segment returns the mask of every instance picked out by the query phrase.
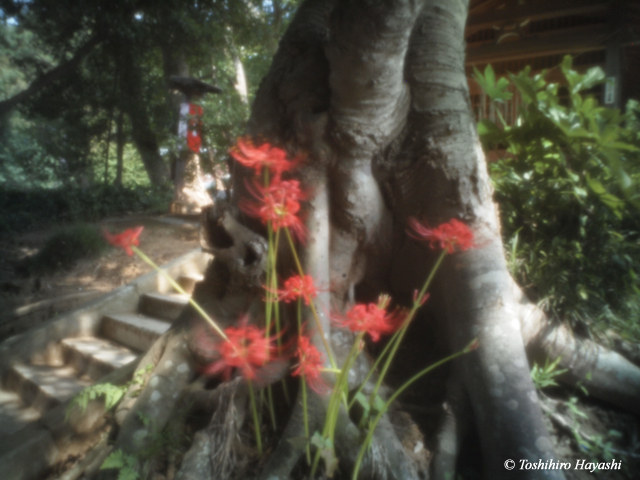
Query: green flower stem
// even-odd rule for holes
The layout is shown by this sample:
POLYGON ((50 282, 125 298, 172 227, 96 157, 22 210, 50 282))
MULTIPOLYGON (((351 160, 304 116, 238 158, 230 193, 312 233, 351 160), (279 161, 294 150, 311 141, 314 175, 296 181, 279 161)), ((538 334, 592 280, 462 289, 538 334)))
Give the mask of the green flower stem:
POLYGON ((427 291, 434 277, 442 262, 447 254, 447 250, 443 250, 438 258, 436 262, 418 295, 414 300, 412 308, 400 331, 399 335, 395 339, 391 351, 387 357, 370 397, 370 403, 372 406, 376 395, 385 377, 389 367, 405 335, 409 325, 418 309, 420 308, 420 301, 427 291))
POLYGON ((305 375, 301 375, 300 378, 301 382, 301 386, 303 405, 303 419, 305 432, 305 436, 307 440, 306 447, 306 454, 307 464, 311 464, 310 444, 309 443, 310 437, 308 417, 308 410, 307 397, 306 382, 305 375))
MULTIPOLYGON (((361 350, 360 345, 366 332, 359 332, 340 372, 330 398, 322 434, 324 439, 329 439, 333 450, 334 446, 335 430, 339 414, 341 401, 344 400, 345 406, 347 406, 346 395, 348 388, 348 375, 351 366, 361 350)), ((318 466, 321 452, 319 448, 315 454, 310 476, 313 477, 318 466)))
MULTIPOLYGON (((272 258, 273 256, 271 275, 271 287, 273 290, 273 292, 277 292, 278 283, 277 280, 277 268, 276 270, 277 262, 277 253, 279 246, 280 232, 279 229, 276 233, 275 243, 274 244, 272 258)), ((274 312, 276 328, 278 353, 281 353, 281 344, 282 340, 279 334, 281 330, 279 310, 279 304, 277 301, 277 293, 271 293, 276 297, 276 301, 274 301, 274 312)))
POLYGON ((385 402, 384 406, 374 419, 370 424, 368 432, 359 452, 353 472, 352 480, 357 480, 358 472, 365 454, 369 447, 376 427, 383 414, 386 412, 391 403, 395 401, 407 388, 420 378, 436 368, 472 350, 471 345, 477 341, 475 340, 461 351, 453 354, 427 367, 415 375, 394 392, 394 394, 385 402))
POLYGON ((393 344, 396 338, 400 334, 400 330, 397 330, 392 336, 376 359, 373 365, 369 370, 367 374, 353 396, 352 400, 349 402, 348 409, 352 407, 356 401, 356 397, 362 390, 372 375, 376 371, 377 367, 393 344))
MULTIPOLYGON (((307 464, 311 465, 310 447, 309 443, 310 439, 308 416, 308 406, 305 375, 300 375, 301 383, 301 388, 303 404, 303 417, 305 432, 305 436, 307 440, 306 449, 307 464)), ((302 336, 302 299, 298 297, 297 304, 297 323, 299 336, 302 336)))
POLYGON ((131 248, 142 260, 153 268, 175 288, 180 293, 188 296, 188 301, 205 320, 209 323, 219 336, 228 342, 228 338, 224 332, 210 316, 193 300, 189 294, 163 270, 159 267, 145 254, 141 250, 135 246, 131 246, 131 248))
MULTIPOLYGON (((310 307, 317 327, 319 331, 321 337, 331 365, 335 369, 337 369, 337 365, 333 357, 332 352, 325 337, 324 331, 321 324, 314 302, 310 300, 310 307)), ((304 277, 304 271, 302 267, 292 238, 288 228, 285 227, 285 232, 300 276, 304 277)))
POLYGON ((247 379, 249 390, 253 416, 255 433, 258 451, 258 452, 261 457, 263 453, 262 447, 262 443, 260 429, 260 422, 259 422, 254 391, 252 381, 249 379, 247 379))
POLYGON ((267 387, 268 405, 273 430, 275 431, 277 427, 276 417, 275 412, 273 398, 271 385, 267 387))
MULTIPOLYGON (((268 236, 267 278, 265 309, 265 337, 269 339, 271 327, 271 320, 272 312, 275 312, 276 334, 276 339, 278 347, 278 353, 281 353, 281 346, 279 314, 279 306, 277 300, 277 253, 279 238, 279 231, 277 234, 274 242, 271 222, 268 222, 267 228, 268 236)), ((268 386, 268 399, 269 411, 272 424, 274 431, 277 427, 277 425, 273 400, 272 387, 268 386)), ((283 380, 283 384, 285 396, 288 402, 288 394, 285 381, 283 380)))
POLYGON ((272 260, 273 244, 273 236, 271 228, 271 222, 268 222, 267 226, 268 244, 267 269, 266 275, 267 277, 267 283, 268 288, 265 288, 265 295, 266 299, 265 306, 265 334, 268 338, 270 332, 271 320, 274 294, 271 290, 271 274, 273 258, 272 260))

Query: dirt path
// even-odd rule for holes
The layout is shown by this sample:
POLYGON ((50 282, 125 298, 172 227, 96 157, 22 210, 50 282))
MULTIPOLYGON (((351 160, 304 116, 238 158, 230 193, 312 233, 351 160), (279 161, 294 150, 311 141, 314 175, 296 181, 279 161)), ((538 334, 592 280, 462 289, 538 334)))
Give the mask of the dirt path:
MULTIPOLYGON (((150 271, 151 267, 135 256, 129 257, 122 250, 110 248, 99 258, 81 261, 72 268, 49 275, 25 275, 20 272, 19 265, 25 258, 36 254, 46 241, 60 226, 30 231, 8 238, 0 238, 0 340, 38 325, 55 315, 76 307, 133 280, 137 277, 150 271)), ((158 216, 130 216, 104 220, 95 224, 101 228, 105 228, 112 232, 118 232, 134 226, 143 225, 144 230, 140 237, 140 248, 160 266, 194 249, 199 246, 197 224, 193 221, 188 221, 158 216)))

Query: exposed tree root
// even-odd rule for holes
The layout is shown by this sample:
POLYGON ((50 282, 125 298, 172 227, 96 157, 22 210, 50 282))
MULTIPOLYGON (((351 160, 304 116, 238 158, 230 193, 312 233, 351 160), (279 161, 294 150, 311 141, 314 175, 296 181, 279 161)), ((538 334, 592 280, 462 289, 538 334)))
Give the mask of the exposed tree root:
POLYGON ((591 340, 578 338, 564 324, 553 325, 542 310, 527 300, 519 288, 514 284, 513 289, 519 297, 521 306, 520 317, 523 333, 530 359, 543 365, 546 359, 554 360, 561 356, 558 368, 567 369, 567 373, 558 378, 567 385, 574 386, 578 384, 585 387, 591 396, 608 402, 631 413, 640 414, 640 368, 621 355, 598 344, 591 340))
MULTIPOLYGON (((127 452, 138 452, 149 447, 155 436, 163 430, 171 416, 180 394, 194 374, 191 367, 191 357, 184 334, 180 329, 173 329, 166 333, 166 346, 144 388, 122 422, 121 427, 116 443, 116 448, 120 448, 127 452)), ((143 369, 145 365, 144 358, 140 365, 143 369)))
POLYGON ((472 426, 472 415, 468 397, 459 376, 454 373, 447 383, 447 392, 444 407, 445 414, 443 423, 437 437, 437 448, 431 463, 431 480, 447 480, 455 477, 456 468, 462 442, 469 433, 472 426))
MULTIPOLYGON (((303 407, 300 399, 298 397, 291 416, 273 452, 269 457, 266 464, 258 476, 259 480, 287 480, 296 465, 305 451, 304 442, 296 441, 294 439, 305 439, 305 432, 303 418, 303 407)), ((315 431, 321 428, 321 422, 315 413, 309 416, 309 427, 310 431, 315 431)), ((308 408, 310 412, 317 412, 320 406, 318 397, 312 394, 309 398, 308 408)))
POLYGON ((239 378, 233 381, 225 383, 212 392, 207 401, 208 406, 215 402, 217 407, 207 428, 196 433, 192 446, 186 454, 176 477, 177 480, 188 480, 194 478, 209 478, 224 479, 231 478, 234 471, 242 470, 242 458, 237 452, 236 444, 240 441, 239 433, 244 421, 247 399, 245 384, 239 378))

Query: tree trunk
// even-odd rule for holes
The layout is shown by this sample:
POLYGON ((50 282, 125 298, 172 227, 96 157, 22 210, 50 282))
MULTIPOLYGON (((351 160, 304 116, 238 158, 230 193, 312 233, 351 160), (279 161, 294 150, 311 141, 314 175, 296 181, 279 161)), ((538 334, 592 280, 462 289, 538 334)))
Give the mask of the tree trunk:
POLYGON ((117 145, 116 154, 117 161, 116 168, 116 174, 114 184, 118 186, 122 186, 123 180, 123 173, 124 151, 125 142, 124 121, 124 112, 119 108, 118 116, 116 122, 116 141, 117 145))
POLYGON ((131 122, 133 140, 140 155, 151 183, 155 185, 162 185, 169 179, 168 170, 160 154, 156 136, 150 125, 149 116, 145 101, 141 75, 132 52, 132 45, 123 44, 119 49, 121 63, 123 107, 131 122))
MULTIPOLYGON (((167 85, 171 76, 189 77, 189 68, 183 53, 177 51, 174 45, 165 43, 161 45, 163 64, 163 70, 165 81, 167 85)), ((186 101, 185 95, 177 91, 170 91, 167 96, 167 103, 172 113, 172 122, 170 130, 174 135, 178 135, 178 128, 180 113, 180 105, 186 101)))
MULTIPOLYGON (((453 350, 459 350, 477 336, 482 348, 462 360, 462 380, 472 404, 476 427, 480 436, 487 478, 503 478, 512 475, 502 466, 506 459, 527 459, 533 462, 554 458, 553 448, 545 427, 526 357, 515 301, 510 294, 510 276, 506 266, 498 219, 492 198, 492 189, 470 108, 464 64, 464 47, 463 38, 467 6, 464 1, 434 0, 426 4, 413 36, 408 58, 408 81, 413 93, 412 107, 404 137, 398 144, 398 153, 385 161, 395 168, 392 174, 395 221, 406 226, 406 219, 413 216, 435 226, 451 218, 458 218, 473 228, 477 245, 473 250, 446 258, 440 277, 440 287, 432 300, 442 303, 453 350)), ((519 471, 519 478, 563 478, 561 471, 519 471)), ((408 257, 409 261, 396 263, 395 268, 401 271, 415 268, 417 252, 408 257)), ((416 248, 409 242, 400 249, 416 248)))

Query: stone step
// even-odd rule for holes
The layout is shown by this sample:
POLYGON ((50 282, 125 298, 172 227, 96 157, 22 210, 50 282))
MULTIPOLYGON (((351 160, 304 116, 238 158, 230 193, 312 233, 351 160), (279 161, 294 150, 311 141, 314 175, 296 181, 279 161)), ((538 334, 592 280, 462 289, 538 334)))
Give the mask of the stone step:
MULTIPOLYGON (((0 390, 0 439, 5 438, 20 430, 30 423, 38 419, 41 415, 39 411, 32 407, 25 406, 20 397, 17 393, 5 390, 0 390)), ((0 453, 3 451, 0 447, 0 453)))
POLYGON ((188 297, 184 295, 176 293, 167 294, 155 293, 146 293, 140 298, 139 311, 140 313, 149 317, 165 320, 171 322, 177 319, 183 308, 188 302, 188 297))
POLYGON ((204 279, 203 275, 195 274, 185 274, 179 276, 176 281, 185 292, 189 294, 193 293, 196 283, 200 282, 204 279))
POLYGON ((106 338, 138 351, 147 351, 159 337, 171 327, 169 323, 152 318, 137 314, 108 314, 103 317, 101 328, 101 335, 106 338))
POLYGON ((92 383, 87 377, 78 378, 76 370, 72 366, 54 367, 43 365, 24 365, 18 364, 12 366, 5 379, 3 386, 8 389, 17 393, 25 404, 32 407, 42 414, 67 400, 92 383))
POLYGON ((77 371, 79 375, 85 375, 92 380, 96 381, 114 370, 123 366, 134 360, 137 356, 137 353, 126 347, 106 339, 91 337, 78 337, 64 339, 61 343, 62 350, 65 363, 72 366, 77 371))

